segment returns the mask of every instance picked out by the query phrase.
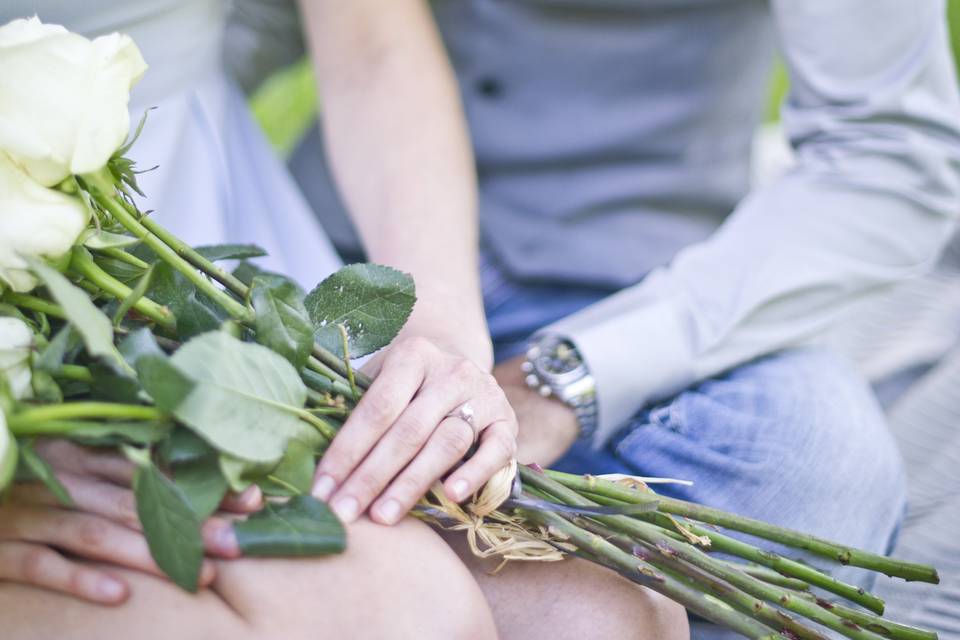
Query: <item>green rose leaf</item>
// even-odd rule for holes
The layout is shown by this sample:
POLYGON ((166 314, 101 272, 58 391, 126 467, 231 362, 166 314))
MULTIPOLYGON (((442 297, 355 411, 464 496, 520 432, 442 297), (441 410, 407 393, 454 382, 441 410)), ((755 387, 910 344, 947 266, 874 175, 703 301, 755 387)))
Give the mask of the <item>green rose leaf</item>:
POLYGON ((61 371, 64 363, 78 351, 82 343, 80 335, 72 325, 68 324, 57 332, 44 349, 40 353, 35 365, 37 369, 51 373, 57 373, 61 371))
POLYGON ((78 243, 90 249, 123 248, 135 245, 141 241, 137 238, 129 235, 114 233, 101 229, 89 228, 81 234, 78 243))
POLYGON ((305 365, 313 345, 313 325, 304 305, 302 292, 294 284, 287 282, 275 284, 260 275, 253 279, 251 289, 251 301, 256 313, 255 326, 257 341, 283 356, 298 369, 305 365))
POLYGON ((228 489, 227 482, 220 470, 216 455, 209 455, 203 458, 173 466, 174 483, 183 491, 194 511, 202 521, 214 513, 221 502, 228 489))
POLYGON ((124 358, 132 367, 136 367, 139 358, 143 356, 158 356, 163 357, 166 355, 157 343, 155 338, 150 330, 144 327, 132 331, 119 345, 119 351, 124 358))
POLYGON ((4 413, 0 410, 0 491, 2 491, 9 485, 12 480, 17 467, 18 455, 18 450, 16 441, 12 433, 8 430, 4 413))
POLYGON ((144 355, 137 359, 136 370, 142 387, 151 397, 157 407, 166 412, 172 412, 193 392, 195 385, 191 379, 164 356, 144 355))
MULTIPOLYGON (((282 457, 288 440, 311 428, 298 418, 306 399, 306 389, 295 369, 286 359, 269 349, 257 344, 245 343, 220 331, 201 335, 184 344, 169 360, 184 378, 192 382, 193 388, 180 402, 170 408, 176 417, 220 451, 248 461, 259 462, 276 462, 282 457)), ((153 395, 153 391, 141 376, 145 388, 153 395)))
POLYGON ((254 278, 259 277, 267 281, 273 286, 278 286, 287 283, 300 290, 299 285, 291 279, 283 275, 265 270, 256 265, 251 262, 243 261, 233 270, 233 275, 247 286, 251 286, 254 278))
POLYGON ((227 317, 219 307, 196 289, 196 286, 165 262, 156 262, 147 295, 157 303, 168 307, 177 319, 177 333, 184 339, 217 329, 227 317))
POLYGON ((107 367, 98 364, 94 364, 89 367, 93 378, 90 384, 90 394, 93 399, 121 403, 137 404, 141 401, 140 394, 140 385, 135 378, 116 375, 107 367))
POLYGON ((194 511, 187 496, 179 487, 166 477, 148 460, 136 460, 138 466, 133 483, 139 517, 152 555, 158 566, 180 587, 190 592, 196 592, 204 553, 201 531, 202 520, 194 511))
POLYGON ((277 465, 279 461, 261 462, 253 462, 234 457, 223 453, 219 458, 219 464, 221 472, 226 479, 229 487, 234 493, 241 493, 265 476, 272 472, 277 465))
POLYGON ((26 258, 32 270, 45 286, 56 301, 63 309, 69 321, 80 335, 90 356, 100 357, 120 371, 126 371, 128 367, 113 344, 113 329, 110 319, 96 307, 85 292, 71 283, 67 278, 51 267, 36 259, 26 258))
POLYGON ((43 371, 34 370, 30 383, 34 395, 33 400, 45 403, 58 403, 63 402, 63 391, 50 373, 43 371))
POLYGON ((259 512, 242 522, 236 522, 233 527, 244 556, 266 556, 271 557, 314 556, 341 553, 346 547, 346 531, 328 506, 310 496, 298 496, 283 504, 269 503, 259 512))
POLYGON ((223 260, 243 260, 253 258, 266 256, 267 252, 260 247, 252 244, 220 244, 218 245, 212 245, 196 247, 195 251, 208 260, 215 262, 223 260))
POLYGON ((127 262, 114 257, 103 254, 97 254, 94 261, 106 272, 128 286, 143 275, 146 270, 140 266, 132 265, 127 262))
POLYGON ((259 484, 265 494, 271 496, 280 496, 289 497, 309 493, 311 488, 316 465, 314 448, 304 442, 297 440, 291 440, 279 465, 266 476, 259 484))
POLYGON ((408 319, 416 300, 414 282, 409 275, 386 266, 371 264, 355 264, 344 267, 327 278, 308 294, 305 303, 316 330, 315 338, 323 347, 336 354, 343 355, 342 338, 338 325, 346 327, 349 339, 349 357, 356 358, 376 351, 390 343, 408 319))
POLYGON ((41 481, 63 506, 70 508, 74 507, 74 502, 68 491, 56 476, 50 465, 34 451, 32 443, 28 443, 20 448, 20 454, 21 460, 33 477, 41 481))
POLYGON ((167 465, 176 465, 198 461, 207 456, 216 455, 216 451, 201 438, 189 429, 174 429, 160 445, 157 450, 160 460, 167 465))

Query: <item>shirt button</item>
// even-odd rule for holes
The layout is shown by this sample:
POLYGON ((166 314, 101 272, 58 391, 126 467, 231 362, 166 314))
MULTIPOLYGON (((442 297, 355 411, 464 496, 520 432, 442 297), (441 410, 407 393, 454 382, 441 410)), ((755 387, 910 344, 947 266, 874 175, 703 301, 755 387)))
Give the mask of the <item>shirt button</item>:
POLYGON ((503 86, 500 80, 494 77, 488 76, 481 78, 476 81, 475 86, 476 91, 481 95, 490 99, 496 99, 501 97, 503 93, 503 86))

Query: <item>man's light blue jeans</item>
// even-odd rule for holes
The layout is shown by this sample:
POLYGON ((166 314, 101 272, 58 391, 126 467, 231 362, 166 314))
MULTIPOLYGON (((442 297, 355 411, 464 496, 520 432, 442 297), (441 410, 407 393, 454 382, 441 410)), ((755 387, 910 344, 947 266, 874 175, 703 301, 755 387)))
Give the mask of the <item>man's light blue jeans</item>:
MULTIPOLYGON (((815 349, 788 350, 745 364, 717 378, 706 380, 657 405, 640 411, 601 450, 593 450, 587 442, 579 442, 553 467, 576 473, 612 473, 692 479, 693 486, 658 485, 658 492, 783 525, 876 552, 889 552, 905 508, 905 480, 900 457, 871 389, 848 363, 827 351, 815 349)), ((530 333, 613 292, 607 289, 513 282, 487 260, 482 269, 487 313, 498 362, 522 352, 530 333)), ((803 557, 807 561, 831 572, 835 577, 870 589, 874 578, 862 569, 834 566, 822 559, 803 557)), ((727 634, 711 624, 692 619, 693 638, 724 638, 727 634)), ((776 549, 791 557, 799 557, 795 551, 776 549)), ((638 368, 650 365, 637 361, 638 368)))

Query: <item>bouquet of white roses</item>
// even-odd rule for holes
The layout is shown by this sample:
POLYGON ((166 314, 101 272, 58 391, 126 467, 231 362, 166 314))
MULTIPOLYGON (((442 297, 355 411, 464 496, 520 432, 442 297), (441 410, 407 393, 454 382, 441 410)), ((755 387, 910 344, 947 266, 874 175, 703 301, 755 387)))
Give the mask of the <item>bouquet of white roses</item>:
MULTIPOLYGON (((246 555, 316 555, 343 550, 345 531, 332 512, 308 493, 316 463, 369 384, 349 363, 388 344, 406 321, 415 301, 413 281, 406 275, 379 265, 350 265, 306 293, 284 275, 264 272, 248 261, 263 253, 249 244, 190 248, 136 208, 130 194, 137 189, 135 165, 126 158, 129 89, 147 69, 133 41, 118 34, 90 40, 32 18, 0 26, 0 262, 0 491, 17 481, 43 482, 67 506, 71 496, 32 446, 36 438, 65 438, 95 447, 120 448, 137 466, 133 487, 144 532, 156 563, 183 589, 196 590, 203 556, 200 527, 229 489, 240 491, 256 483, 272 499, 262 511, 232 525, 246 555), (231 272, 217 265, 225 259, 240 262, 231 272)), ((751 637, 825 638, 810 621, 851 638, 932 640, 936 634, 883 619, 882 600, 811 566, 756 547, 719 531, 718 527, 743 532, 835 561, 911 580, 938 581, 934 568, 891 559, 714 509, 656 495, 637 478, 606 479, 510 465, 465 506, 450 502, 439 488, 423 498, 415 514, 440 526, 465 530, 476 553, 514 559, 558 560, 568 553, 587 558, 670 597, 699 615, 751 637)))

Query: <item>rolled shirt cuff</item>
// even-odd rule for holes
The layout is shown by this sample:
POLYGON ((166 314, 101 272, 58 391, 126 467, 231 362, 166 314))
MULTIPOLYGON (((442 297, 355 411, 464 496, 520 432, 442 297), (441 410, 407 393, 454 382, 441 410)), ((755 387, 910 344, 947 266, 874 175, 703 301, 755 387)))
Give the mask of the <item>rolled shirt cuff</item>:
POLYGON ((674 300, 660 300, 634 307, 622 308, 627 290, 546 327, 538 333, 559 335, 571 341, 578 350, 595 382, 597 399, 598 423, 592 444, 595 449, 603 447, 620 428, 639 410, 650 402, 669 397, 690 385, 695 379, 693 371, 693 341, 690 329, 685 326, 674 300))

